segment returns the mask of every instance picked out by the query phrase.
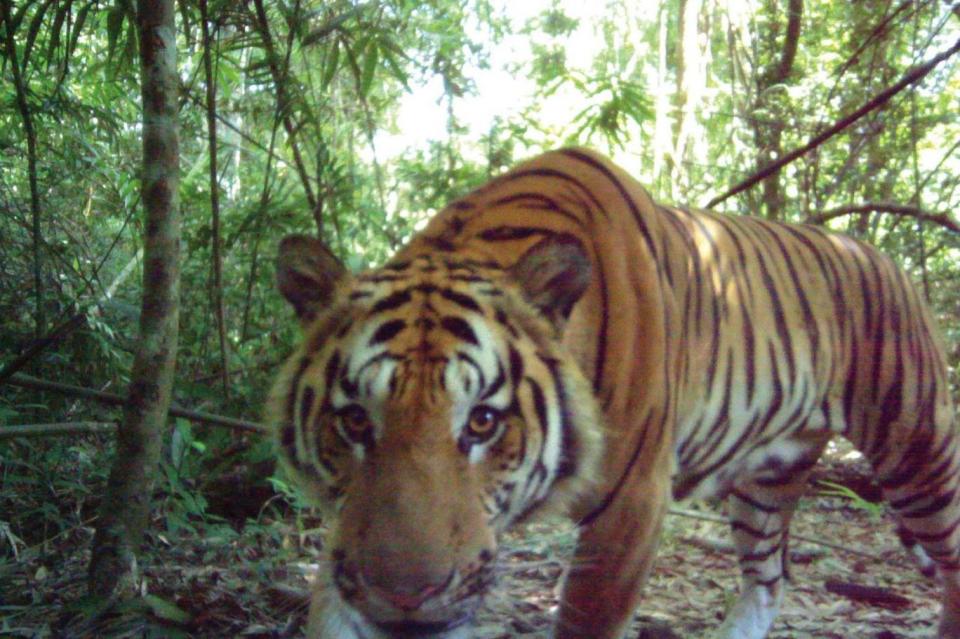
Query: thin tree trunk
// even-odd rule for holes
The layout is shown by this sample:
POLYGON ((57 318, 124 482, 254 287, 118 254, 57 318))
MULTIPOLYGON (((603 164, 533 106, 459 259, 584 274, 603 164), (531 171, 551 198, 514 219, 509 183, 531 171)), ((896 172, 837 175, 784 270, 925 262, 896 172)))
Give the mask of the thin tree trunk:
POLYGON ((88 577, 90 593, 102 598, 130 593, 136 583, 136 555, 149 519, 150 499, 160 456, 161 431, 166 421, 171 397, 176 354, 179 307, 179 266, 180 244, 177 107, 175 4, 173 0, 139 0, 137 14, 139 32, 143 113, 143 181, 141 187, 145 211, 143 292, 138 345, 120 427, 117 433, 117 450, 105 492, 94 539, 88 577))
POLYGON ((216 110, 216 81, 212 70, 210 26, 206 0, 200 0, 200 5, 203 39, 203 61, 206 80, 206 110, 208 133, 211 211, 211 233, 214 312, 216 316, 220 351, 220 362, 222 389, 225 398, 229 398, 229 358, 227 344, 222 278, 222 264, 219 198, 218 161, 216 110))
POLYGON ((683 199, 682 194, 689 191, 691 180, 690 168, 695 152, 694 145, 697 139, 703 135, 702 128, 696 118, 706 84, 706 74, 709 52, 700 44, 701 27, 700 22, 703 5, 702 0, 680 0, 679 33, 677 48, 677 88, 675 101, 677 116, 673 156, 673 164, 672 195, 673 199, 683 199))
MULTIPOLYGON (((780 51, 779 58, 757 74, 756 101, 754 105, 754 113, 775 114, 773 119, 767 117, 751 120, 757 152, 757 168, 762 168, 782 155, 782 137, 786 124, 783 120, 782 110, 779 106, 780 101, 772 92, 782 91, 781 86, 788 80, 796 57, 802 22, 803 0, 788 0, 786 33, 780 51)), ((779 170, 768 176, 762 183, 762 199, 765 216, 769 219, 778 219, 782 217, 785 204, 779 170)), ((771 30, 770 38, 775 39, 779 28, 771 30)), ((774 10, 768 6, 768 10, 774 10)))
POLYGON ((259 249, 262 236, 263 223, 271 196, 272 175, 272 162, 281 115, 278 105, 272 126, 266 165, 263 174, 263 183, 260 196, 258 214, 254 230, 254 243, 253 247, 242 316, 240 341, 244 343, 248 339, 253 290, 257 277, 257 271, 259 263, 259 249))
POLYGON ((0 5, 4 25, 5 43, 14 83, 16 103, 22 119, 27 146, 28 179, 29 183, 32 226, 34 297, 35 312, 34 333, 35 339, 42 339, 46 324, 43 297, 42 273, 40 253, 42 243, 41 220, 41 208, 37 172, 37 145, 32 116, 27 98, 27 87, 22 76, 14 36, 15 28, 11 8, 11 0, 1 0, 0 5))
POLYGON ((286 80, 285 73, 281 72, 272 38, 264 5, 262 0, 254 0, 256 27, 260 34, 267 56, 268 65, 276 87, 278 107, 294 159, 295 166, 302 183, 308 203, 314 216, 318 232, 318 236, 322 236, 323 228, 323 217, 318 205, 318 201, 314 193, 296 138, 296 132, 297 128, 290 115, 290 102, 286 87, 286 80))
POLYGON ((655 100, 655 124, 652 144, 653 150, 653 176, 659 191, 664 190, 664 178, 668 176, 668 172, 665 166, 665 153, 671 146, 670 133, 670 113, 669 91, 667 85, 667 78, 668 20, 669 10, 666 2, 661 1, 657 12, 658 28, 658 47, 657 88, 655 100))

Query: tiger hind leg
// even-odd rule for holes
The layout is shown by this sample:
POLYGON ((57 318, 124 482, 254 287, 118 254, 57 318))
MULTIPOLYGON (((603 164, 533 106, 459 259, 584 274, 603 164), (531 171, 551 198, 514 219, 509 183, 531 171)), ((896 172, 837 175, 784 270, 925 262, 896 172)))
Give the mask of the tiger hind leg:
POLYGON ((741 587, 739 596, 714 635, 715 639, 763 639, 767 634, 778 612, 784 595, 787 564, 788 527, 798 500, 802 493, 808 476, 826 444, 828 436, 813 442, 808 450, 786 468, 775 468, 768 471, 762 470, 752 479, 739 483, 728 496, 727 503, 733 538, 741 569, 741 587))
POLYGON ((942 602, 943 607, 938 635, 938 639, 960 639, 960 434, 951 423, 943 426, 920 427, 913 430, 909 442, 896 446, 889 446, 872 460, 878 471, 885 498, 899 517, 901 527, 909 532, 909 537, 917 542, 936 566, 943 588, 942 602))

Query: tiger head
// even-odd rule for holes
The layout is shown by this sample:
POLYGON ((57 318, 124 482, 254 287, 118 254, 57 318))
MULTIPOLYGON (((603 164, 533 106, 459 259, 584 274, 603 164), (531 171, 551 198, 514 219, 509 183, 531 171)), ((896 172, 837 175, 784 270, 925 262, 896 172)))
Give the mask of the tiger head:
POLYGON ((499 534, 511 523, 546 504, 565 504, 583 494, 596 472, 601 448, 602 419, 589 385, 559 340, 572 308, 590 284, 590 261, 579 240, 562 234, 539 241, 507 269, 491 261, 459 259, 455 253, 401 255, 380 269, 352 276, 317 239, 292 235, 281 242, 278 260, 278 287, 297 312, 303 331, 303 342, 285 365, 271 393, 268 412, 283 464, 308 497, 323 508, 331 530, 327 540, 333 608, 321 614, 340 617, 358 636, 453 637, 469 621, 492 582, 499 534))

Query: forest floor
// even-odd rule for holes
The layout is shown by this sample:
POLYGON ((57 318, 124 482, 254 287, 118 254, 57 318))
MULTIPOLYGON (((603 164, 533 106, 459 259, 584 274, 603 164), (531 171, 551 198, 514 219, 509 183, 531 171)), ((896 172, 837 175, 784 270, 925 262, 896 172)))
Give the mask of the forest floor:
MULTIPOLYGON (((151 536, 151 549, 144 562, 142 589, 149 597, 91 620, 90 609, 83 599, 91 529, 78 526, 38 547, 22 548, 16 558, 0 561, 0 637, 232 637, 273 638, 302 636, 308 584, 321 556, 310 517, 290 517, 281 521, 263 520, 239 530, 226 526, 183 527, 151 536)), ((932 638, 939 609, 936 582, 921 575, 897 539, 891 517, 852 498, 821 495, 813 490, 802 502, 792 527, 792 581, 769 639, 893 639, 932 638), (856 602, 826 590, 828 580, 872 586, 901 597, 883 605, 856 602), (823 541, 855 552, 827 547, 806 539, 823 541)), ((719 623, 737 591, 738 575, 736 557, 730 552, 728 526, 703 519, 722 514, 709 504, 680 505, 703 514, 669 515, 653 574, 628 639, 682 639, 706 637, 719 623)), ((555 520, 530 524, 510 534, 501 551, 502 576, 476 622, 476 639, 544 638, 557 608, 557 587, 575 538, 572 526, 555 520)), ((816 471, 819 476, 834 477, 840 462, 834 461, 816 471)), ((0 520, 0 545, 5 530, 0 520)))

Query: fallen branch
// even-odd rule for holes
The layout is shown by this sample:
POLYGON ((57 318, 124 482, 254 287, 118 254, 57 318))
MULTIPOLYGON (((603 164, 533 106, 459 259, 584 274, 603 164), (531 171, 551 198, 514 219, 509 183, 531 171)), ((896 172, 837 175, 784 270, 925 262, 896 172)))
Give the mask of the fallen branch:
POLYGON ((914 206, 888 202, 869 202, 859 205, 853 205, 835 208, 807 218, 806 223, 810 224, 819 225, 836 218, 852 214, 881 213, 912 218, 941 226, 955 233, 960 234, 960 224, 946 213, 933 213, 914 206))
MULTIPOLYGON (((25 388, 48 391, 70 396, 91 400, 110 405, 123 406, 126 399, 116 394, 70 385, 53 382, 18 373, 12 376, 8 383, 25 388)), ((266 427, 258 423, 220 415, 187 409, 172 404, 169 410, 170 416, 181 417, 195 422, 221 426, 260 433, 266 432, 266 427)))
POLYGON ((832 580, 828 580, 825 584, 826 590, 855 601, 894 610, 902 610, 911 606, 911 601, 889 589, 832 580))
POLYGON ((897 94, 911 85, 920 81, 942 62, 960 51, 960 38, 953 46, 923 64, 908 71, 898 82, 884 90, 852 113, 844 117, 826 130, 810 139, 805 145, 785 155, 778 160, 765 167, 719 196, 715 197, 705 207, 711 208, 732 196, 753 186, 791 162, 816 148, 866 115, 884 105, 897 94))
POLYGON ((70 422, 0 426, 0 440, 11 439, 17 437, 38 437, 98 433, 109 433, 115 430, 116 424, 112 422, 99 422, 81 421, 79 422, 70 422))

